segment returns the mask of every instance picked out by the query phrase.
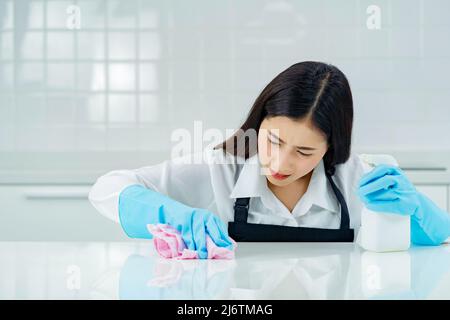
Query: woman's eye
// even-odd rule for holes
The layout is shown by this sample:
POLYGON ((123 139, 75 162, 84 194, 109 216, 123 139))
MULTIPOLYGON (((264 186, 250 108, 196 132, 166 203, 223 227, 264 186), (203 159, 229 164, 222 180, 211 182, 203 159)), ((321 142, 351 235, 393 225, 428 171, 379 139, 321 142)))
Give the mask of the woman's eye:
POLYGON ((279 143, 270 139, 269 137, 268 140, 271 144, 279 145, 279 143))
POLYGON ((298 151, 298 153, 304 156, 310 156, 313 154, 306 154, 300 151, 298 151))

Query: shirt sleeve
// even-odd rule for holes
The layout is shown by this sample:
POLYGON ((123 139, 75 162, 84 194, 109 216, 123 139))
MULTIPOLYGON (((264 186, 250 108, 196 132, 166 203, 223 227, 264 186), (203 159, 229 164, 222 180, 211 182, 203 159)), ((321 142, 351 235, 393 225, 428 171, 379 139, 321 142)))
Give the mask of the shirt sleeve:
POLYGON ((206 208, 214 199, 211 183, 210 172, 207 159, 208 155, 207 151, 203 153, 193 153, 185 156, 181 156, 155 165, 129 170, 115 170, 107 173, 99 177, 92 187, 89 193, 89 200, 94 207, 104 216, 118 223, 119 223, 118 206, 118 201, 120 193, 128 186, 138 184, 167 196, 189 206, 199 208, 206 208))

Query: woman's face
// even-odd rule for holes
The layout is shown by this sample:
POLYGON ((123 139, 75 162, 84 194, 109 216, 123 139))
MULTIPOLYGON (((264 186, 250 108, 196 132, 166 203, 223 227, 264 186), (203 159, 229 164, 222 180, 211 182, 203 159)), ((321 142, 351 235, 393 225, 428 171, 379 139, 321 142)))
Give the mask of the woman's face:
POLYGON ((325 135, 313 126, 309 119, 293 120, 284 116, 275 116, 277 117, 265 118, 261 124, 258 134, 258 154, 263 172, 271 183, 277 186, 286 186, 311 172, 321 160, 327 151, 328 147, 327 141, 325 135), (286 178, 275 174, 288 175, 286 178))

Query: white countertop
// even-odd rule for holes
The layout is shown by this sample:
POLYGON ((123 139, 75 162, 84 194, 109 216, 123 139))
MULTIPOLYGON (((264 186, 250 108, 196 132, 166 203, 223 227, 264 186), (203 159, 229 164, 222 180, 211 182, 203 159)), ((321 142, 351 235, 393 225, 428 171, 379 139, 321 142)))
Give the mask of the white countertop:
POLYGON ((376 253, 363 251, 353 243, 238 243, 235 260, 167 260, 158 256, 150 240, 125 242, 0 242, 0 299, 303 299, 450 299, 450 244, 437 247, 413 247, 404 252, 386 253, 376 253))

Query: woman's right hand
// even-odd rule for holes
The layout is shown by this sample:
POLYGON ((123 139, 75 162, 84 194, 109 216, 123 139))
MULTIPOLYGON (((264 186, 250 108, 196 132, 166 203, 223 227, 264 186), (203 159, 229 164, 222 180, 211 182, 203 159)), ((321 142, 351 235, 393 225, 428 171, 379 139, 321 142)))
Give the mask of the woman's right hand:
POLYGON ((175 213, 171 214, 167 217, 167 223, 177 229, 181 234, 183 239, 188 249, 196 250, 200 259, 206 259, 208 255, 206 244, 206 235, 208 234, 217 246, 232 249, 232 243, 225 225, 218 216, 205 209, 197 208, 190 208, 190 211, 186 211, 182 214, 175 213))
POLYGON ((228 235, 227 228, 218 216, 205 209, 195 208, 190 207, 167 196, 138 184, 129 186, 122 190, 119 196, 119 218, 123 229, 128 236, 134 238, 144 238, 151 239, 152 237, 146 228, 147 224, 167 223, 179 231, 188 249, 197 251, 200 259, 206 259, 208 254, 206 244, 206 235, 208 234, 217 246, 232 249, 232 242, 228 235))

